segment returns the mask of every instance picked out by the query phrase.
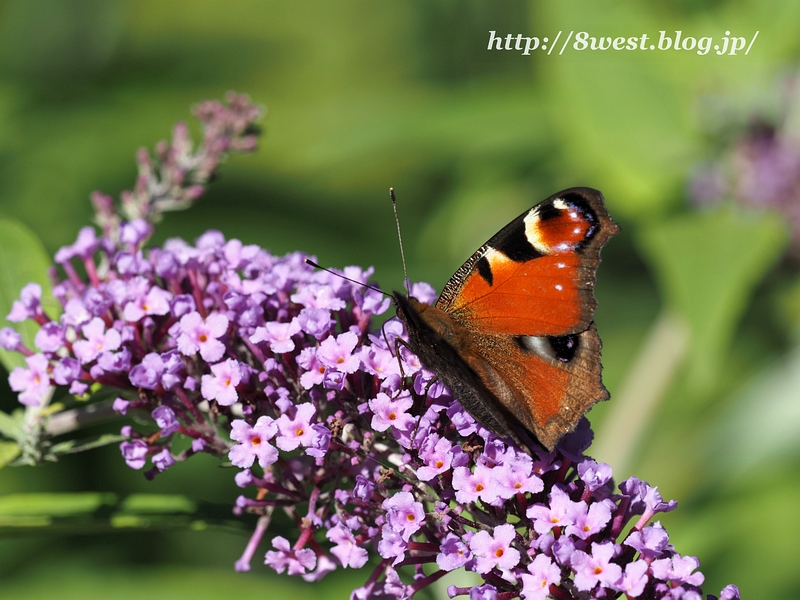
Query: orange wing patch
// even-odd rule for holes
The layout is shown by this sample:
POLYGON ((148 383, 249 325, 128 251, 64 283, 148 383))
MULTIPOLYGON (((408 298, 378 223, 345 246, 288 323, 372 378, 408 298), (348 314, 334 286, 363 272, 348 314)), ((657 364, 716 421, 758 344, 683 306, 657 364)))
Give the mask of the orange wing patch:
POLYGON ((477 269, 467 276, 459 293, 447 310, 455 321, 470 329, 477 329, 486 333, 518 335, 563 335, 585 329, 594 309, 594 301, 591 295, 592 283, 585 280, 585 270, 581 269, 581 259, 576 253, 547 255, 522 263, 512 261, 496 250, 490 249, 484 257, 491 271, 490 282, 477 269))

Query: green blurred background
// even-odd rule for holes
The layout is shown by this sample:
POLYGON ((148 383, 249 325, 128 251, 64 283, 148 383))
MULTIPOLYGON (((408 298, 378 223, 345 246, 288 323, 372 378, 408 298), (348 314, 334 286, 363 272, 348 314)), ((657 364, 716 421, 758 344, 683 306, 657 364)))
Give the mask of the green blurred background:
MULTIPOLYGON (((387 188, 396 187, 411 278, 442 287, 453 270, 499 227, 536 202, 565 187, 585 185, 601 189, 623 232, 605 248, 599 274, 597 324, 604 342, 605 380, 613 398, 589 414, 599 436, 590 453, 612 464, 618 479, 632 474, 658 485, 663 497, 678 499, 680 507, 662 519, 678 552, 699 556, 709 593, 736 582, 746 598, 800 598, 800 404, 797 264, 783 257, 787 232, 778 218, 730 208, 699 212, 687 203, 686 184, 695 167, 718 151, 725 122, 745 121, 753 111, 775 111, 779 78, 796 68, 800 54, 800 4, 793 0, 541 1, 416 0, 339 2, 52 0, 0 1, 0 214, 28 225, 52 254, 92 218, 88 195, 95 188, 114 194, 134 184, 134 151, 169 136, 173 122, 189 117, 189 105, 236 89, 269 108, 260 151, 225 163, 221 179, 190 211, 169 214, 156 234, 156 243, 177 235, 191 240, 210 227, 279 253, 303 249, 327 266, 375 265, 377 282, 389 289, 402 287, 402 272, 387 188), (698 37, 760 34, 748 56, 699 56, 693 52, 565 52, 563 56, 486 50, 489 31, 553 38, 558 30, 586 31, 599 36, 658 36, 659 30, 698 37)), ((0 598, 210 598, 243 593, 261 597, 346 597, 368 574, 338 571, 317 585, 276 575, 258 563, 248 576, 231 570, 249 535, 228 513, 237 492, 230 472, 203 455, 149 482, 124 466, 114 446, 39 467, 0 469, 0 598), (3 505, 3 496, 21 493, 104 492, 97 510, 43 527, 35 506, 3 505), (137 493, 182 495, 193 502, 159 518, 111 519, 123 499, 137 493)), ((16 397, 0 382, 0 409, 12 411, 16 397)))

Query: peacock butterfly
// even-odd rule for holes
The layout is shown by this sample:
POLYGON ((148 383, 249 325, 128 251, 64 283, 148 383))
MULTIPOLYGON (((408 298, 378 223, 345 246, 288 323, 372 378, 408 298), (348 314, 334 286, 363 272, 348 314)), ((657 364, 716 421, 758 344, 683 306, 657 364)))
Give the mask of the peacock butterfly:
POLYGON ((593 404, 610 397, 601 380, 600 341, 592 318, 597 304, 593 292, 601 247, 620 230, 606 210, 601 192, 588 188, 571 188, 553 195, 514 219, 482 246, 453 274, 433 307, 396 291, 393 295, 398 317, 407 325, 409 349, 448 386, 467 412, 495 434, 520 441, 517 423, 521 425, 550 451, 565 434, 570 432, 593 404))

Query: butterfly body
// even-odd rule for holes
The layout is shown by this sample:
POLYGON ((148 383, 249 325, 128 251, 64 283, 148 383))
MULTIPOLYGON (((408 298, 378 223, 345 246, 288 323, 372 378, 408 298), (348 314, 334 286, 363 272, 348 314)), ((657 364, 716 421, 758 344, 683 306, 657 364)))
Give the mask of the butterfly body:
POLYGON ((593 293, 600 249, 619 229, 606 211, 601 193, 588 188, 573 188, 554 195, 520 215, 475 252, 450 279, 433 307, 396 293, 394 297, 398 316, 406 324, 410 348, 425 366, 433 370, 475 420, 497 434, 519 440, 519 424, 542 444, 551 451, 563 435, 575 428, 582 415, 596 402, 610 397, 601 380, 600 341, 592 319, 596 305, 593 293))

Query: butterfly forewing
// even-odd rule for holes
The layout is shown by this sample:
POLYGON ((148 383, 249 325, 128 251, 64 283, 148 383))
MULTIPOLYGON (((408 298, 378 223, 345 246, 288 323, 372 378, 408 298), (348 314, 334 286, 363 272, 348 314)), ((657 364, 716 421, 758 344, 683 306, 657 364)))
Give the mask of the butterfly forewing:
POLYGON ((447 284, 436 306, 451 315, 454 321, 482 332, 514 335, 553 336, 582 332, 591 321, 596 304, 593 293, 600 248, 619 229, 608 215, 599 192, 586 188, 573 188, 552 196, 518 217, 487 242, 460 268, 447 284))

